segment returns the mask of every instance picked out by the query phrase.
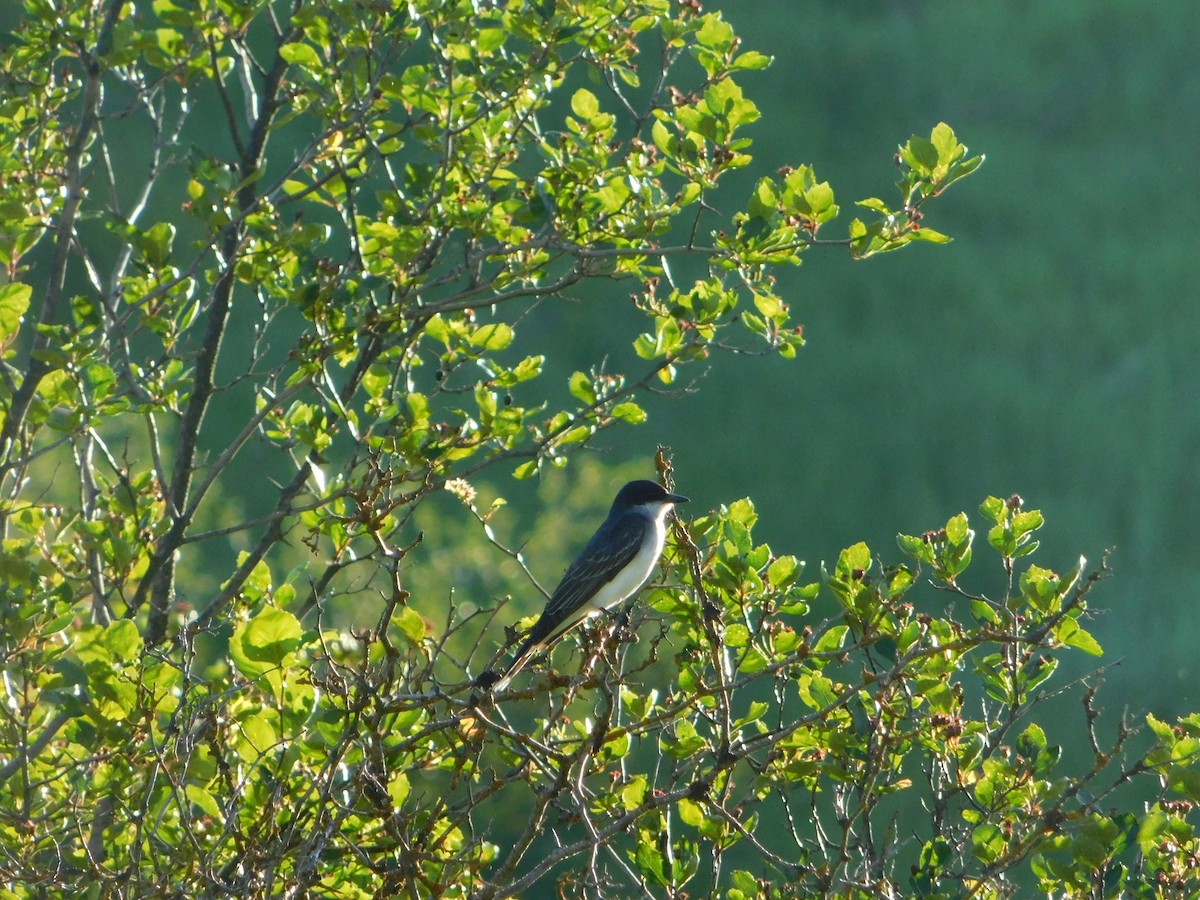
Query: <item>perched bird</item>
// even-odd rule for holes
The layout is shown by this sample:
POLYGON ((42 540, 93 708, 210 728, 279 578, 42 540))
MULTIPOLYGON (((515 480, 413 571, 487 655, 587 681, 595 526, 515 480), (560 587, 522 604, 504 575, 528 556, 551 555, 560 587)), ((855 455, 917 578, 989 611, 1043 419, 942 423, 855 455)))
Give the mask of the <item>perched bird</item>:
POLYGON ((665 519, 674 504, 687 502, 687 497, 668 492, 653 481, 639 480, 626 484, 618 493, 606 519, 567 570, 506 672, 492 688, 495 692, 505 689, 512 677, 536 654, 548 648, 578 623, 618 604, 637 593, 649 578, 664 546, 666 530, 665 519))

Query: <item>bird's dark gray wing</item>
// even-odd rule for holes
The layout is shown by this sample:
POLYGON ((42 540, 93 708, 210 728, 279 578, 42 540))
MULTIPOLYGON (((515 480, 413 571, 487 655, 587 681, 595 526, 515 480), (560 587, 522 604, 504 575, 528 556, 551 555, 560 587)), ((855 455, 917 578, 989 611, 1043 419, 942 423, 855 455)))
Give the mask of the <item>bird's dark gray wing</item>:
POLYGON ((543 612, 516 653, 506 673, 491 689, 498 692, 505 689, 515 674, 540 651, 554 642, 580 620, 579 611, 598 591, 632 561, 642 547, 648 522, 641 515, 627 514, 614 520, 606 520, 567 570, 548 602, 543 612))
POLYGON ((528 637, 526 645, 550 643, 575 622, 576 614, 598 591, 632 561, 641 548, 646 534, 647 523, 643 515, 628 514, 602 526, 567 570, 528 637))

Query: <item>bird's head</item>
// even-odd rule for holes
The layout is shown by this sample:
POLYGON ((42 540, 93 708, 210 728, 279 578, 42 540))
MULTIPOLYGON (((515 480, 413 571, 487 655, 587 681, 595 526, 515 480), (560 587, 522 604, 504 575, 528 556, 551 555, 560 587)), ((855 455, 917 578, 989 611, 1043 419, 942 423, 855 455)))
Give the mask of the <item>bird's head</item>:
POLYGON ((616 497, 609 515, 616 514, 641 507, 654 516, 664 508, 675 504, 689 502, 687 497, 667 491, 657 483, 647 480, 636 480, 624 485, 616 497))

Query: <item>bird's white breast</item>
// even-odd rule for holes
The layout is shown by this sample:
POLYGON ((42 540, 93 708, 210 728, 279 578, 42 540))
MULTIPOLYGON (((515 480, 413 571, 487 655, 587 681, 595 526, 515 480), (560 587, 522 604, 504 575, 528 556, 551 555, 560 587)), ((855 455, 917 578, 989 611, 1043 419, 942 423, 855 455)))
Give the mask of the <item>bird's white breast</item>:
POLYGON ((664 518, 671 507, 656 504, 645 510, 650 522, 650 534, 635 557, 617 576, 598 591, 588 602, 590 616, 609 608, 632 596, 649 578, 663 549, 665 538, 664 518))

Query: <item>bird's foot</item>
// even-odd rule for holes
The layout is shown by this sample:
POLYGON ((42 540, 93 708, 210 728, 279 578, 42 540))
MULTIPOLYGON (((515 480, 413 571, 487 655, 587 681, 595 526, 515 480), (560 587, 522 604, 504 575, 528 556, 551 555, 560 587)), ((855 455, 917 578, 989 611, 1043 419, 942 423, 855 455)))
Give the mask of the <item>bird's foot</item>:
POLYGON ((480 673, 473 682, 473 686, 482 690, 487 691, 491 689, 495 684, 501 680, 501 675, 494 670, 488 669, 480 673))

